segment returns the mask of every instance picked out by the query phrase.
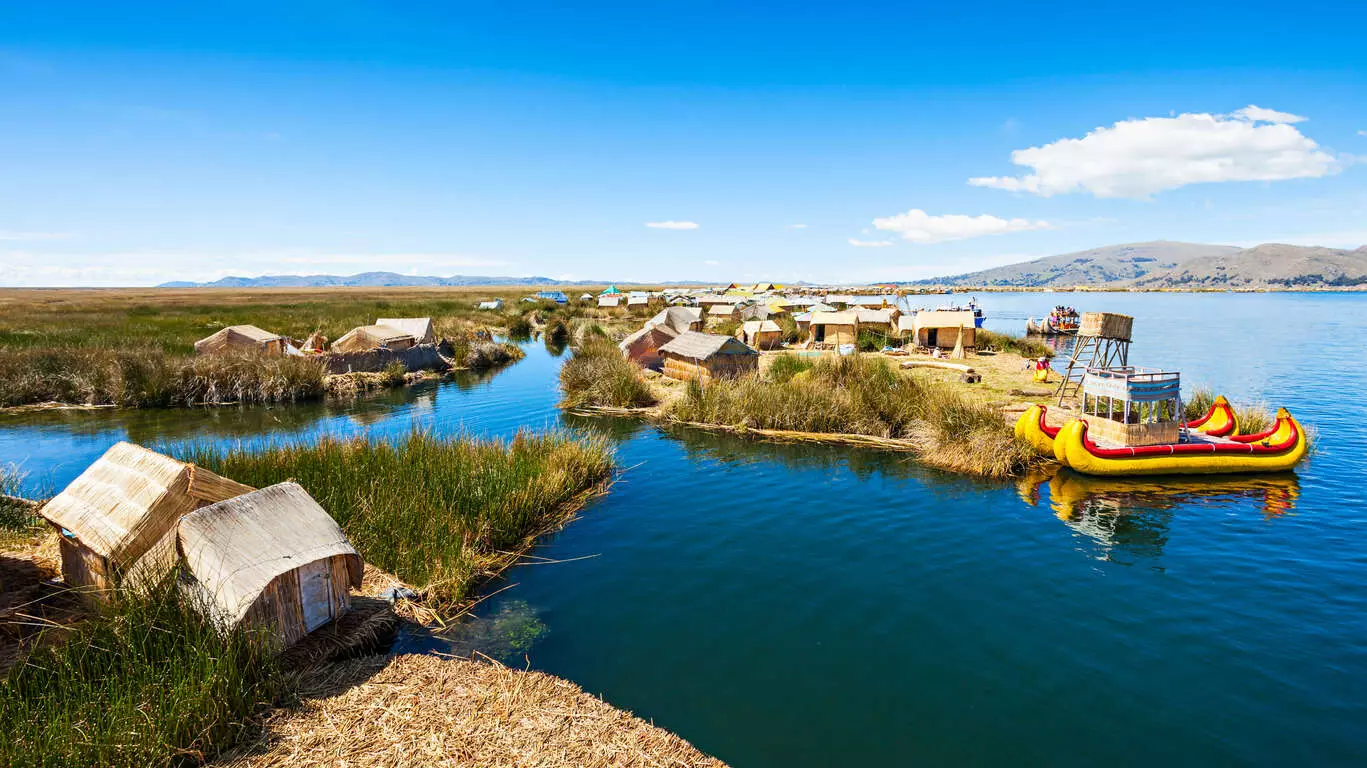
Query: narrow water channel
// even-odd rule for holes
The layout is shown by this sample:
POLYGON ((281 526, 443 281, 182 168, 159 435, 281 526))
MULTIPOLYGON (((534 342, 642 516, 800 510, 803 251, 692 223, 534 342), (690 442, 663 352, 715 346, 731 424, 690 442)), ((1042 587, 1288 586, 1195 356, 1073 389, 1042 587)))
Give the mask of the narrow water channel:
POLYGON ((416 428, 509 436, 522 428, 563 427, 601 432, 615 441, 624 473, 617 486, 535 554, 559 562, 515 568, 475 622, 444 641, 454 648, 475 647, 566 678, 673 731, 736 766, 1163 763, 1338 764, 1367 760, 1367 407, 1367 297, 1349 294, 991 294, 980 296, 990 328, 1014 332, 1058 302, 1136 316, 1132 363, 1179 369, 1187 385, 1208 384, 1232 398, 1285 406, 1318 432, 1318 452, 1296 475, 1172 483, 1096 481, 1066 475, 1041 484, 981 482, 922 468, 904 458, 842 448, 781 446, 613 419, 563 418, 555 406, 558 358, 533 341, 526 360, 497 374, 411 389, 349 404, 193 411, 53 413, 0 417, 0 461, 21 461, 35 486, 61 487, 113 442, 252 441, 363 433, 379 438, 416 428))

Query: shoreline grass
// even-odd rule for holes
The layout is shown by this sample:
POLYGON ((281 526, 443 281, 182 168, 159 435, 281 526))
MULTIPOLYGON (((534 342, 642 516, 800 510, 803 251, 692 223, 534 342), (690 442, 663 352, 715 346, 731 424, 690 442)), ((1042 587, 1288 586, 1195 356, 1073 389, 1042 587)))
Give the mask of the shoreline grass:
POLYGON ((427 592, 430 603, 441 608, 457 607, 469 598, 479 582, 508 564, 508 555, 526 551, 536 537, 565 523, 585 498, 609 479, 614 463, 606 441, 573 437, 566 433, 520 434, 508 441, 464 437, 440 438, 416 431, 396 443, 329 439, 310 445, 277 444, 249 452, 208 445, 193 445, 175 451, 178 457, 249 485, 259 488, 289 479, 299 483, 339 522, 364 560, 427 592))
POLYGON ((1029 338, 991 331, 983 328, 977 328, 975 334, 975 342, 978 349, 1018 354, 1023 357, 1034 359, 1040 357, 1051 358, 1055 356, 1055 350, 1038 339, 1029 338))
POLYGON ((117 601, 77 627, 65 641, 40 647, 0 681, 0 763, 9 766, 163 766, 195 764, 237 741, 252 718, 269 706, 280 691, 280 674, 265 640, 244 629, 223 633, 177 597, 169 584, 151 596, 117 601))
POLYGON ((561 368, 559 377, 564 398, 562 404, 569 408, 596 407, 629 408, 647 407, 655 404, 656 400, 650 389, 640 377, 637 367, 625 358, 615 343, 602 336, 589 336, 582 341, 561 368))

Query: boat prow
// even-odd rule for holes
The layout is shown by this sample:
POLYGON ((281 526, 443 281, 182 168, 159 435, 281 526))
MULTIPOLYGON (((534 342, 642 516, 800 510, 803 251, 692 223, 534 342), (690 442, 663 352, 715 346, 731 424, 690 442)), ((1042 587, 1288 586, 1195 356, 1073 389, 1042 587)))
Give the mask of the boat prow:
POLYGON ((1231 474, 1291 471, 1309 451, 1305 431, 1285 409, 1278 409, 1275 426, 1264 433, 1226 438, 1199 433, 1192 434, 1187 442, 1129 447, 1103 447, 1088 438, 1086 421, 1075 420, 1062 427, 1054 439, 1054 454, 1059 461, 1075 471, 1090 475, 1117 476, 1184 474, 1231 474))
POLYGON ((1238 434, 1238 427, 1237 418, 1228 400, 1223 396, 1217 396, 1207 413, 1201 417, 1187 423, 1188 428, 1198 430, 1205 434, 1217 437, 1226 437, 1238 434))
POLYGON ((1054 449, 1055 439, 1061 428, 1049 426, 1046 421, 1047 407, 1043 405, 1031 405, 1017 420, 1014 429, 1015 437, 1029 445, 1037 452, 1042 455, 1050 458, 1054 457, 1054 449))

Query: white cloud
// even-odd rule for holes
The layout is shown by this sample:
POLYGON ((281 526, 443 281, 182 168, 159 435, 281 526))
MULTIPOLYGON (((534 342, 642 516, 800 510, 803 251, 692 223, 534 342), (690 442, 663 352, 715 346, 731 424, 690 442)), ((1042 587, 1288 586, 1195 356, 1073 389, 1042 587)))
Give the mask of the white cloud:
POLYGON ((719 266, 720 262, 716 260, 704 260, 702 264, 709 266, 719 266))
POLYGON ((1367 130, 1360 130, 1356 132, 1358 136, 1367 137, 1367 130))
POLYGON ((1047 221, 1018 218, 1004 219, 986 214, 975 216, 949 214, 937 216, 932 216, 919 209, 913 209, 905 213, 875 219, 872 224, 879 230, 899 233, 905 240, 925 244, 1016 232, 1051 228, 1047 221))
POLYGON ((851 238, 847 240, 849 244, 856 247, 873 248, 889 247, 894 243, 891 241, 868 241, 851 238))
POLYGON ((31 232, 7 230, 0 230, 0 241, 40 241, 61 240, 68 239, 72 237, 71 233, 31 232))
POLYGON ((1030 174, 1012 177, 978 177, 969 179, 970 185, 1031 193, 1045 196, 1082 191, 1100 198, 1140 198, 1190 184, 1235 181, 1265 181, 1321 177, 1338 172, 1346 161, 1326 152, 1290 124, 1304 118, 1251 106, 1230 115, 1195 113, 1120 121, 1109 127, 1098 128, 1079 139, 1062 139, 1046 145, 1013 151, 1012 163, 1032 169, 1030 174))
POLYGON ((648 222, 644 225, 650 228, 674 230, 692 230, 700 228, 697 223, 690 221, 680 221, 666 220, 668 221, 648 222))
POLYGON ((808 228, 808 225, 804 223, 798 223, 796 224, 792 224, 787 226, 787 228, 792 229, 804 229, 808 228))
POLYGON ((1289 124, 1303 122, 1309 118, 1271 109, 1262 108, 1255 105, 1250 105, 1234 112, 1233 117, 1255 122, 1263 122, 1277 124, 1289 124))

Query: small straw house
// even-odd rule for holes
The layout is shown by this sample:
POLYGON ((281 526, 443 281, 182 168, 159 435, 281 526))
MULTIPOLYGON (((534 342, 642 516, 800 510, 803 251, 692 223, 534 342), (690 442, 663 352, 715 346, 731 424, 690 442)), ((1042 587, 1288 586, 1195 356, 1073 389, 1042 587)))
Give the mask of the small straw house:
POLYGON ((482 301, 478 304, 478 309, 489 311, 501 311, 505 305, 501 298, 495 298, 494 300, 482 301))
POLYGON ((180 565, 179 582, 192 603, 226 629, 244 624, 270 630, 285 648, 309 633, 342 616, 350 608, 350 588, 360 588, 364 563, 336 522, 303 488, 292 482, 285 482, 210 505, 182 517, 175 529, 158 547, 160 556, 180 565))
POLYGON ((666 376, 683 381, 697 379, 705 383, 711 379, 738 376, 757 369, 759 353, 733 337, 689 331, 681 334, 658 349, 663 361, 663 371, 666 376))
POLYGON ((285 354, 285 340, 281 336, 252 325, 237 325, 226 327, 205 338, 194 343, 195 354, 203 355, 234 351, 253 351, 268 354, 285 354))
POLYGON ((595 297, 591 294, 586 292, 580 295, 579 300, 582 302, 586 302, 594 300, 595 297))
POLYGON ((707 314, 709 321, 714 322, 737 319, 739 313, 737 304, 732 303, 724 304, 713 304, 708 307, 707 314))
POLYGON ((659 349, 680 334, 668 325, 648 325, 628 336, 619 344, 619 348, 628 360, 644 368, 658 370, 664 365, 659 349))
POLYGON ((971 310, 921 310, 915 314, 913 329, 916 346, 951 350, 961 343, 964 348, 975 348, 975 319, 971 310))
POLYGON ((738 337, 746 344, 757 349, 766 350, 778 348, 782 343, 782 330, 778 324, 771 320, 753 320, 743 323, 738 337))
POLYGON ((851 311, 855 313, 860 329, 870 329, 888 335, 893 334, 893 325, 898 314, 895 309, 884 308, 880 309, 857 308, 851 311))
POLYGON ((613 309, 620 308, 622 299, 621 294, 613 294, 609 295, 599 295, 597 302, 598 308, 613 309))
POLYGON ((39 514, 59 532, 63 579, 69 587, 90 590, 94 596, 103 598, 122 581, 122 576, 190 511, 253 491, 250 487, 130 443, 120 441, 41 509, 39 514))
POLYGON ((702 331, 704 326, 702 309, 689 307, 670 307, 657 314, 647 321, 646 326, 664 326, 675 332, 675 335, 687 331, 702 331))
POLYGON ((413 337, 417 344, 434 344, 436 340, 432 321, 430 317, 420 318, 385 318, 377 319, 375 325, 385 326, 399 330, 413 337))
POLYGON ((358 352, 379 349, 399 350, 410 348, 416 345, 416 339, 411 335, 401 330, 383 325, 373 325, 354 328, 333 343, 331 349, 335 352, 358 352))
POLYGON ((845 311, 841 312, 813 312, 809 325, 809 337, 816 346, 834 347, 857 343, 858 325, 858 317, 854 311, 845 311))
POLYGON ((627 305, 628 309, 643 309, 649 307, 650 297, 645 294, 638 294, 634 293, 628 296, 627 305))

